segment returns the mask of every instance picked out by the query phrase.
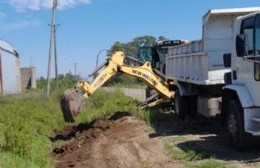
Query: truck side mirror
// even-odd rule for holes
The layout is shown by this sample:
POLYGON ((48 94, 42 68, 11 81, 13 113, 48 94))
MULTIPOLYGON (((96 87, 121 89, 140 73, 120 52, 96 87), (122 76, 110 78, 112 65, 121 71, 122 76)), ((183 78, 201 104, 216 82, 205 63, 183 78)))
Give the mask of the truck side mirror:
POLYGON ((231 53, 226 53, 228 54, 224 54, 223 57, 224 67, 229 68, 231 67, 231 53))
POLYGON ((237 56, 240 57, 246 56, 248 55, 247 50, 247 40, 246 35, 242 34, 240 34, 236 36, 236 48, 237 56))

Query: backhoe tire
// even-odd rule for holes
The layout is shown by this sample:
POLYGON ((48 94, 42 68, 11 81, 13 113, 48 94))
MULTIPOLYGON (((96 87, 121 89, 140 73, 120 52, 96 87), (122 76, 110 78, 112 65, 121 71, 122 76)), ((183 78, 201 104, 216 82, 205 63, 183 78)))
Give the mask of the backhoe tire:
POLYGON ((252 135, 249 134, 245 132, 244 128, 244 124, 243 109, 239 100, 230 100, 232 101, 229 101, 227 112, 228 110, 228 116, 227 121, 228 125, 229 139, 232 145, 238 150, 245 150, 251 148, 252 144, 252 135))
POLYGON ((175 91, 174 106, 174 110, 178 118, 185 119, 188 113, 188 97, 184 96, 182 96, 181 97, 180 92, 178 89, 175 91))

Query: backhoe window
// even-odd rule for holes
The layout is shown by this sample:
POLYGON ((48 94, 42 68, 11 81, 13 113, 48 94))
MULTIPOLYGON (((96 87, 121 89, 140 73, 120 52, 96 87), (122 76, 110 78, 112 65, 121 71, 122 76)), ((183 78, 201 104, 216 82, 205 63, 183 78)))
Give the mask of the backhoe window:
POLYGON ((139 59, 144 62, 149 61, 147 62, 152 62, 152 51, 151 47, 142 47, 141 49, 140 47, 139 54, 139 59))
POLYGON ((260 15, 256 15, 255 22, 255 53, 256 57, 255 60, 256 62, 254 63, 255 79, 255 80, 259 81, 260 79, 260 62, 259 64, 260 60, 260 15))

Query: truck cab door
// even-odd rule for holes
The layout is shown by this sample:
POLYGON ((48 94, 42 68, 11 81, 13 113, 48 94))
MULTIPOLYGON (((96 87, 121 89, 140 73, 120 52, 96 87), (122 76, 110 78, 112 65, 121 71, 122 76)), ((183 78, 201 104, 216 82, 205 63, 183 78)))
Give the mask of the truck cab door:
POLYGON ((241 23, 241 28, 240 35, 238 35, 236 40, 237 62, 235 69, 235 71, 233 71, 233 79, 235 83, 243 84, 247 87, 249 92, 251 96, 254 101, 255 106, 260 106, 260 98, 258 90, 259 90, 260 86, 260 63, 259 59, 260 55, 260 15, 256 15, 254 18, 254 16, 244 19, 241 23), (239 38, 239 36, 245 38, 241 41, 243 41, 243 45, 242 46, 240 42, 238 42, 239 38))

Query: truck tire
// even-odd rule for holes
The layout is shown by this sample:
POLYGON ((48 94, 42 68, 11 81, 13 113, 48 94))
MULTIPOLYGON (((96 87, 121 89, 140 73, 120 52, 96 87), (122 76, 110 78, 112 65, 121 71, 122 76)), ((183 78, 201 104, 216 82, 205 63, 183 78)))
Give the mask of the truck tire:
POLYGON ((175 91, 174 106, 174 110, 178 118, 185 119, 188 112, 188 100, 186 96, 182 96, 181 97, 180 92, 178 89, 175 91))
POLYGON ((252 144, 252 135, 249 134, 244 131, 244 124, 243 109, 239 100, 230 100, 228 106, 228 119, 227 117, 228 126, 229 138, 231 143, 236 149, 241 150, 245 150, 250 148, 252 144))

